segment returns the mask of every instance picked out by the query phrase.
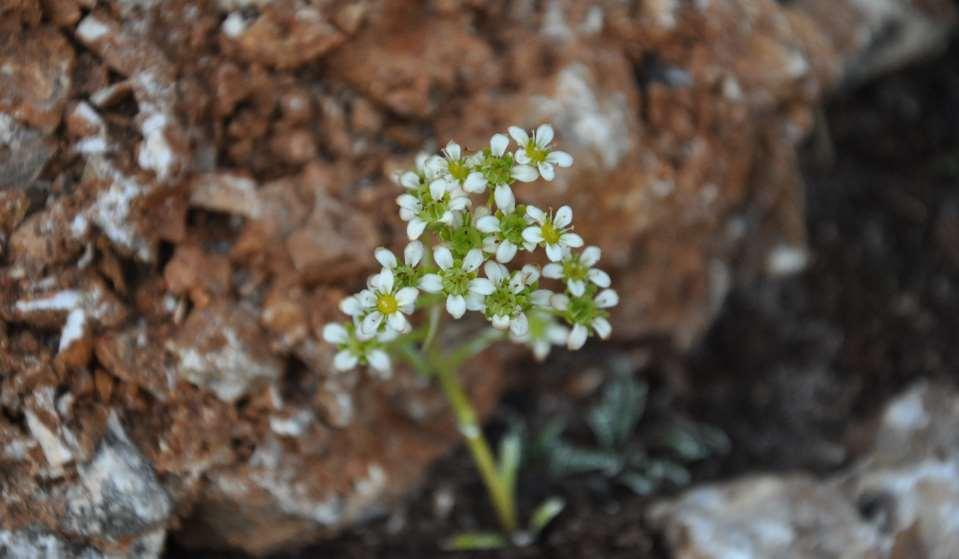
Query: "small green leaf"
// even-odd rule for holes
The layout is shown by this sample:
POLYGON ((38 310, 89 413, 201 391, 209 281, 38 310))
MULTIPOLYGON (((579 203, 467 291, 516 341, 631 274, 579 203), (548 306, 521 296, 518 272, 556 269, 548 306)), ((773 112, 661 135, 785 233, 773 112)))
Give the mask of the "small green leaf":
POLYGON ((556 497, 552 497, 540 504, 535 510, 530 518, 529 527, 529 531, 534 540, 538 537, 544 528, 547 526, 561 513, 565 506, 565 502, 560 498, 556 497))
POLYGON ((631 375, 623 374, 608 382, 604 390, 601 402, 591 409, 588 418, 590 426, 601 445, 607 448, 615 448, 625 445, 629 440, 645 410, 647 391, 647 385, 636 381, 631 375))
POLYGON ((583 474, 593 472, 600 472, 608 476, 612 476, 622 468, 622 460, 620 456, 611 451, 582 448, 564 444, 555 446, 549 457, 549 471, 555 477, 559 478, 571 475, 583 474))
POLYGON ((649 460, 645 466, 645 474, 649 477, 658 480, 666 480, 678 486, 683 486, 688 484, 691 478, 690 472, 682 465, 669 460, 649 460))
POLYGON ((508 546, 509 542, 500 534, 496 532, 465 532, 453 536, 445 540, 441 546, 444 551, 474 551, 502 549, 508 546))
POLYGON ((518 429, 513 429, 500 440, 499 454, 498 475, 506 487, 510 494, 515 494, 515 484, 522 453, 522 438, 518 429))
POLYGON ((645 476, 635 471, 629 471, 622 474, 617 480, 628 488, 637 495, 642 496, 649 495, 655 490, 656 484, 651 480, 645 476))

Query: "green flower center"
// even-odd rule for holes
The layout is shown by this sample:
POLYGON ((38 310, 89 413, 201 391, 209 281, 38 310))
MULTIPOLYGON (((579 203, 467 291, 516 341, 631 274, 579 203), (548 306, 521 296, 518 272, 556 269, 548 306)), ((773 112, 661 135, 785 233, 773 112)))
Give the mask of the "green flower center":
POLYGON ((376 307, 378 311, 385 315, 389 315, 397 311, 399 306, 395 296, 389 293, 385 293, 377 295, 376 307))
POLYGON ((475 274, 467 272, 459 268, 454 267, 442 273, 442 280, 444 292, 448 294, 465 296, 469 291, 469 282, 474 278, 475 274))
POLYGON ((597 308, 591 292, 587 292, 584 296, 571 299, 567 311, 568 318, 571 323, 576 324, 588 325, 596 318, 601 317, 605 317, 607 313, 597 308))
POLYGON ((500 157, 492 156, 487 148, 486 155, 479 168, 489 184, 496 185, 509 184, 512 180, 511 174, 513 165, 513 158, 511 154, 507 153, 500 157))
POLYGON ((562 265, 563 271, 563 276, 568 279, 575 280, 585 280, 587 277, 589 268, 581 263, 577 258, 571 258, 563 261, 562 265))
POLYGON ((517 206, 516 211, 507 215, 499 214, 500 224, 499 238, 502 240, 508 240, 518 246, 522 246, 524 242, 522 236, 522 231, 528 226, 523 216, 525 213, 525 206, 517 206))
POLYGON ((550 221, 541 226, 541 233, 544 240, 547 244, 556 244, 559 242, 561 235, 561 231, 556 228, 550 221))
POLYGON ((549 154, 549 151, 538 147, 532 139, 525 148, 525 152, 531 161, 531 165, 535 166, 546 161, 549 154))
POLYGON ((465 164, 462 160, 454 160, 448 162, 448 170, 451 176, 460 183, 464 182, 470 173, 470 169, 465 164))
POLYGON ((397 266, 394 270, 394 274, 397 284, 402 287, 415 287, 418 282, 419 276, 416 269, 405 264, 397 266))

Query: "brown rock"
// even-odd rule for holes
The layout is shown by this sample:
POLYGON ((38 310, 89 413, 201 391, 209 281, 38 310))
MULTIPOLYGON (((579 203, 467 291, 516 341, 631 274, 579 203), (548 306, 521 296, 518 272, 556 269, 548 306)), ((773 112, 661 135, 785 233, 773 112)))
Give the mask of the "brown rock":
POLYGON ((64 37, 55 29, 43 27, 28 30, 0 33, 0 67, 5 68, 0 74, 0 112, 4 112, 48 134, 58 125, 62 111, 70 95, 74 62, 74 52, 64 37))
POLYGON ((372 221, 368 217, 330 197, 318 196, 311 215, 304 225, 290 235, 286 242, 286 248, 297 271, 310 280, 327 282, 348 277, 371 266, 366 256, 379 244, 379 238, 372 221))
POLYGON ((265 7, 264 13, 248 26, 237 13, 230 16, 223 25, 223 32, 226 37, 237 42, 241 56, 247 60, 283 69, 293 69, 308 63, 322 56, 343 42, 344 36, 317 11, 311 7, 293 7, 285 2, 265 7))
POLYGON ((55 146, 38 131, 24 126, 5 114, 0 113, 0 188, 27 189, 39 175, 47 162, 56 152, 55 146))

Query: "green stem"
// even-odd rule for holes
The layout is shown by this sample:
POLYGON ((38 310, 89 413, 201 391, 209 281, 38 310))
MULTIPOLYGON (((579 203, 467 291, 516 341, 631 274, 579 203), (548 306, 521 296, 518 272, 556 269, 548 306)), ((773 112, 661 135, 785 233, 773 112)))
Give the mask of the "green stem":
POLYGON ((430 309, 429 318, 428 329, 421 349, 424 353, 428 351, 437 333, 442 311, 442 307, 438 304, 434 304, 430 309))
POLYGON ((455 364, 448 361, 436 364, 436 373, 443 391, 453 409, 459 429, 466 440, 474 461, 488 492, 501 526, 507 536, 512 536, 516 531, 517 527, 515 505, 512 493, 504 480, 499 477, 494 457, 478 423, 476 413, 459 380, 455 364))

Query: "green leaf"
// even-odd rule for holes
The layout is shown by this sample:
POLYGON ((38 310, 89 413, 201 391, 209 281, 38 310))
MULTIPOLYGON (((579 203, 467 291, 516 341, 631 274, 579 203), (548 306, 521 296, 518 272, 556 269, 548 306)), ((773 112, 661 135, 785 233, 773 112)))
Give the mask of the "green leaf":
POLYGON ((445 540, 441 546, 444 551, 474 551, 502 549, 508 547, 509 543, 499 532, 465 532, 453 536, 445 540))
POLYGON ((683 486, 688 484, 691 478, 691 474, 685 467, 678 463, 668 460, 649 460, 645 465, 644 471, 646 476, 658 480, 666 480, 678 486, 683 486))
POLYGON ((532 514, 529 524, 529 531, 533 539, 537 539, 542 531, 547 526, 560 514, 565 507, 565 503, 563 499, 556 497, 551 497, 539 505, 532 514))
POLYGON ((518 429, 514 429, 501 438, 499 452, 498 475, 506 487, 509 494, 515 494, 515 487, 517 472, 519 468, 522 452, 522 437, 518 429))
POLYGON ((627 471, 617 478, 617 481, 624 485, 637 495, 642 496, 651 494, 656 489, 656 483, 638 472, 632 471, 627 471))
POLYGON ((623 465, 622 459, 617 453, 605 450, 598 450, 583 448, 565 444, 557 444, 553 449, 548 458, 549 471, 555 477, 559 478, 574 475, 595 472, 600 472, 607 476, 611 476, 620 471, 623 465))
POLYGON ((717 452, 726 452, 729 447, 729 439, 721 430, 705 425, 690 423, 676 423, 666 428, 658 437, 661 445, 670 449, 683 459, 689 461, 702 460, 717 452))
POLYGON ((631 375, 623 374, 606 383, 601 402, 591 409, 588 418, 589 425, 600 444, 607 448, 617 448, 626 444, 630 438, 645 410, 647 391, 647 386, 635 380, 631 375))

